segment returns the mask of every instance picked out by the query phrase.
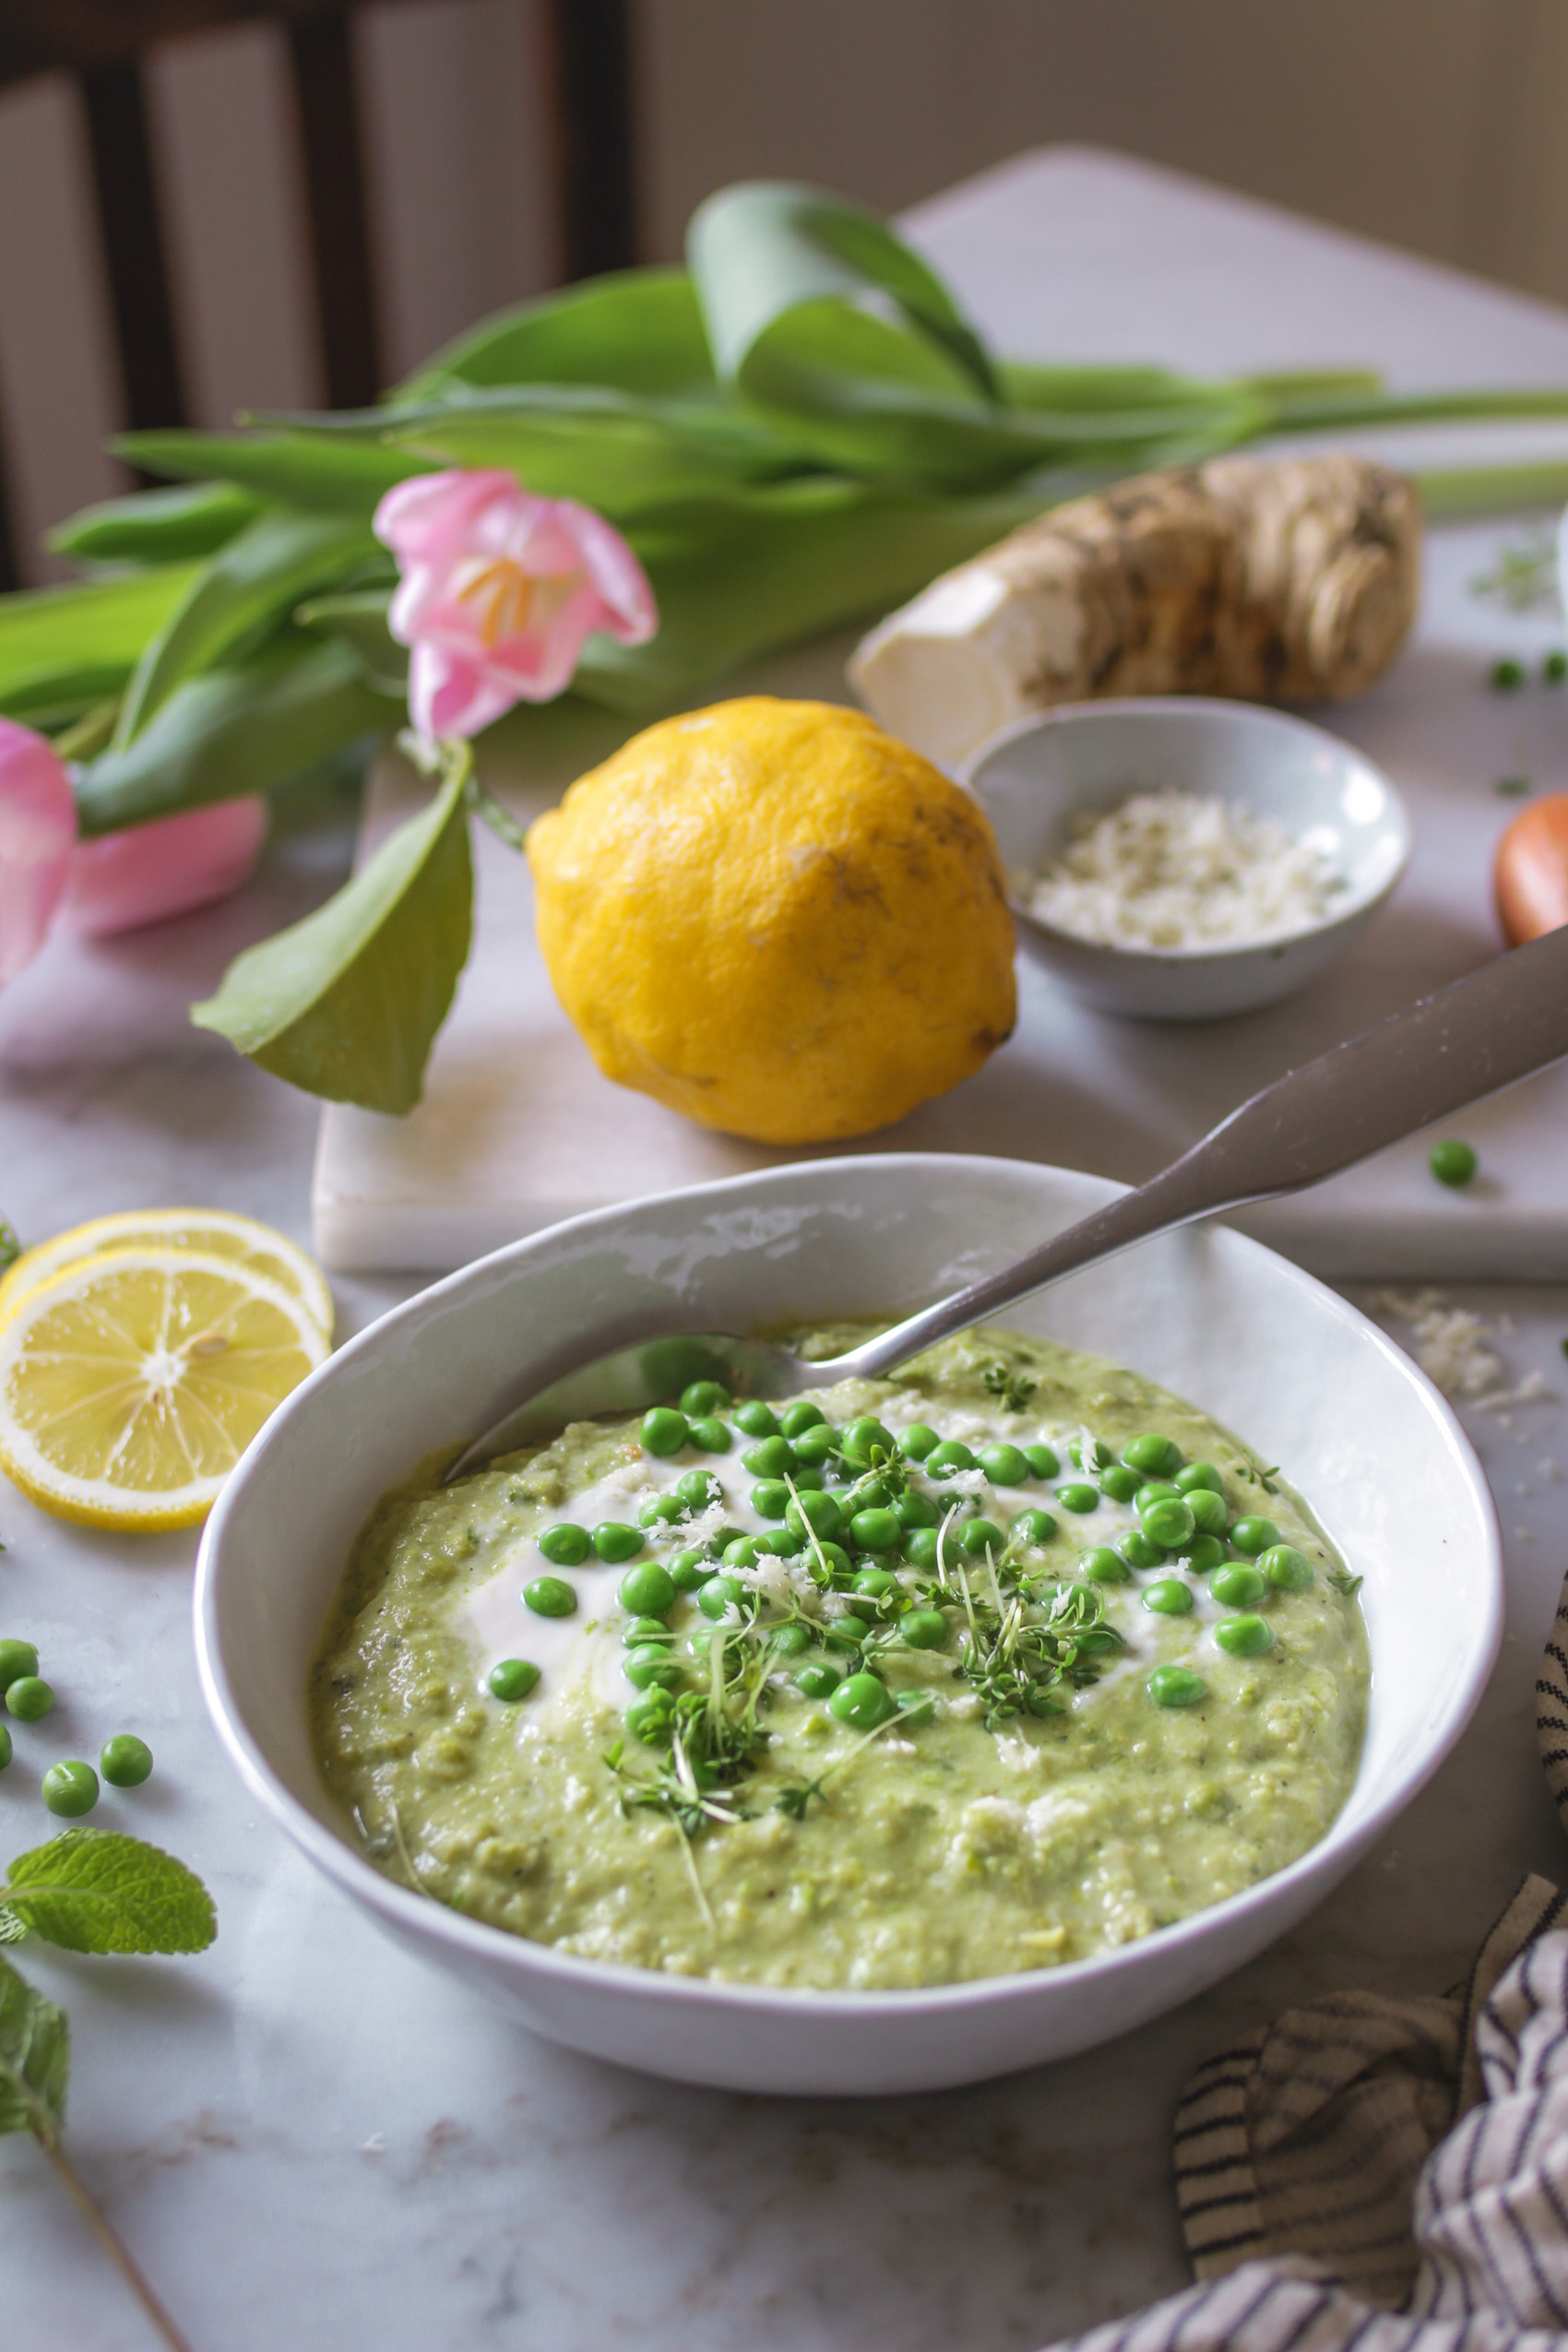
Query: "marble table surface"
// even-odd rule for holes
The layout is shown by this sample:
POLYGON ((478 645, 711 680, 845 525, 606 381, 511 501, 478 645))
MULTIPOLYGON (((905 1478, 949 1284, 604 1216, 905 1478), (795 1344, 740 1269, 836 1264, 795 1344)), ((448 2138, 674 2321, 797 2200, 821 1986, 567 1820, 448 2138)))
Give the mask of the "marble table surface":
MULTIPOLYGON (((203 1872, 218 1901, 220 1939, 200 1959, 101 1962, 22 1947, 23 1970, 69 2011, 75 2038, 69 2136, 77 2162, 199 2352, 375 2346, 378 2352, 601 2352, 612 2343, 678 2352, 1004 2352, 1037 2346, 1186 2282, 1169 2177, 1168 2118, 1186 2072, 1238 2028, 1335 1986, 1447 1988, 1526 1869, 1562 1875, 1568 1856, 1535 1755, 1532 1683, 1566 1564, 1562 1456, 1568 1288, 1455 1292, 1489 1319, 1511 1382, 1538 1372, 1544 1394, 1509 1412, 1465 1408, 1501 1504, 1507 1542, 1508 1641, 1479 1713, 1446 1768, 1353 1876, 1298 1932, 1204 1998, 1097 2053, 962 2093, 876 2103, 724 2097, 640 2078, 535 2041, 384 1940, 261 1820, 221 1754, 197 1694, 188 1625, 192 1536, 124 1540, 49 1521, 0 1484, 0 1633, 35 1639, 62 1704, 42 1725, 22 1728, 0 1788, 4 1859, 49 1834, 37 1786, 42 1765, 132 1728, 151 1741, 159 1769, 143 1790, 107 1795, 94 1819, 165 1843, 203 1872)), ((59 941, 0 998, 0 1210, 27 1239, 129 1204, 208 1203, 253 1212, 306 1241, 315 1109, 186 1024, 236 950, 308 909, 347 871, 351 814, 347 804, 309 827, 279 832, 258 882, 223 909, 92 948, 59 941)), ((0 2140, 0 2260, 7 2340, 75 2352, 146 2352, 153 2338, 29 2140, 0 2140)), ((414 1283, 358 1277, 337 1284, 345 1332, 407 1293, 414 1283)))
MULTIPOLYGON (((1525 1869, 1562 1874, 1568 1857, 1535 1756, 1531 1685, 1568 1555, 1561 1469, 1568 1289, 1453 1292, 1488 1317, 1511 1381, 1538 1372, 1546 1394, 1510 1411, 1465 1411, 1497 1491, 1508 1543, 1508 1643, 1479 1714, 1447 1767, 1351 1879, 1293 1936, 1201 2000, 1097 2053, 962 2093, 875 2103, 722 2097, 640 2078, 535 2041, 384 1940, 260 1819, 221 1754, 197 1695, 188 1626, 192 1536, 125 1540, 51 1522, 0 1487, 0 1632, 35 1639, 62 1701, 0 1778, 5 1857, 47 1835, 39 1771, 126 1728, 149 1739, 159 1768, 143 1790, 107 1795, 94 1817, 164 1842, 203 1872, 219 1903, 220 1940, 198 1960, 93 1961, 23 1947, 23 1969, 70 2012, 75 2037, 69 2129, 77 2161, 200 2352, 259 2352, 279 2343, 427 2352, 511 2346, 588 2352, 624 2341, 652 2352, 839 2352, 861 2344, 916 2352, 1004 2352, 1038 2345, 1185 2282, 1169 2182, 1168 2117, 1186 2071, 1237 2028, 1333 1986, 1446 1988, 1525 1869)), ((305 1240, 315 1108, 186 1026, 184 1011, 240 945, 316 900, 347 861, 343 820, 278 839, 259 884, 231 905, 151 934, 82 948, 59 941, 0 1000, 0 1209, 26 1237, 131 1202, 213 1202, 252 1211, 305 1240)), ((0 2141, 0 2231, 8 2338, 77 2352, 143 2352, 153 2340, 30 2141, 0 2141)), ((336 1286, 349 1330, 413 1287, 359 1277, 336 1286)))

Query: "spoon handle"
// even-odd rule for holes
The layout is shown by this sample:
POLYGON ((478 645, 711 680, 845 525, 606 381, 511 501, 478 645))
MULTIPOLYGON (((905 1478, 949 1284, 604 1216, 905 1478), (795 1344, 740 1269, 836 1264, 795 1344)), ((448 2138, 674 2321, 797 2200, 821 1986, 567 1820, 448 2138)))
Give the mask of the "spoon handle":
POLYGON ((1307 1187, 1568 1054, 1568 927, 1507 953, 1283 1076, 1244 1102, 1175 1163, 1011 1265, 908 1319, 833 1364, 832 1377, 873 1376, 1071 1273, 1151 1236, 1229 1208, 1307 1187))

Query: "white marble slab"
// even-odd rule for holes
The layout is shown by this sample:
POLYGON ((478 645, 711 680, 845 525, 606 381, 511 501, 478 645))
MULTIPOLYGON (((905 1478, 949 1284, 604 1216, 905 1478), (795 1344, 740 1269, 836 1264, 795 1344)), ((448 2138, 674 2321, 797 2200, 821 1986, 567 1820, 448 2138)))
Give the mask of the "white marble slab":
MULTIPOLYGON (((1497 778, 1524 773, 1541 789, 1568 784, 1568 691, 1493 695, 1484 682, 1499 651, 1536 658, 1563 636, 1556 615, 1515 617, 1469 593, 1506 533, 1491 525, 1434 531, 1414 645, 1374 694, 1321 717, 1385 766, 1411 802, 1417 854, 1394 902, 1343 964, 1288 1004, 1221 1024, 1180 1026, 1123 1021, 1080 1008, 1026 961, 1016 1035, 972 1080, 890 1129, 841 1148, 981 1149, 1142 1180, 1272 1076, 1496 952, 1489 876, 1494 838, 1520 803, 1494 794, 1497 778)), ((1212 372, 1356 362, 1379 364, 1402 385, 1568 380, 1568 317, 1544 305, 1126 160, 1063 150, 1024 159, 913 215, 912 229, 1003 350, 1039 357, 1152 357, 1212 372)), ((334 1105, 324 1112, 313 1203, 317 1248, 336 1266, 449 1268, 562 1215, 795 1157, 707 1132, 601 1077, 555 1001, 534 943, 531 891, 523 861, 481 833, 476 946, 417 1110, 401 1122, 334 1105)), ((1561 1177, 1568 1071, 1559 1071, 1465 1115, 1485 1172, 1462 1196, 1431 1180, 1420 1138, 1302 1197, 1239 1220, 1322 1274, 1568 1277, 1568 1188, 1561 1177)), ((525 822, 629 731, 605 713, 524 711, 489 757, 486 778, 525 822)), ((722 685, 843 699, 848 631, 722 685)), ((1568 434, 1383 434, 1376 445, 1415 464, 1568 445, 1568 434)), ((416 805, 424 788, 394 754, 378 766, 367 813, 366 846, 416 805)))

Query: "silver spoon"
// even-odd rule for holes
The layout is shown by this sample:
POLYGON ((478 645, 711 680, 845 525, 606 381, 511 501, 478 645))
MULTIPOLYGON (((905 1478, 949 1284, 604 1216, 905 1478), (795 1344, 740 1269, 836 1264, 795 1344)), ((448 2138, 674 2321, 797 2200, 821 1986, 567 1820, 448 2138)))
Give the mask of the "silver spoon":
POLYGON ((628 1333, 618 1350, 573 1368, 568 1356, 547 1385, 536 1385, 459 1455, 445 1475, 449 1483, 496 1455, 559 1431, 564 1422, 668 1401, 694 1378, 716 1378, 735 1394, 776 1399, 846 1379, 881 1375, 934 1343, 978 1323, 1073 1272, 1151 1236, 1253 1202, 1304 1188, 1568 1054, 1568 927, 1503 956, 1293 1071, 1251 1098, 1166 1170, 1016 1260, 832 1360, 808 1361, 775 1343, 725 1334, 628 1333))

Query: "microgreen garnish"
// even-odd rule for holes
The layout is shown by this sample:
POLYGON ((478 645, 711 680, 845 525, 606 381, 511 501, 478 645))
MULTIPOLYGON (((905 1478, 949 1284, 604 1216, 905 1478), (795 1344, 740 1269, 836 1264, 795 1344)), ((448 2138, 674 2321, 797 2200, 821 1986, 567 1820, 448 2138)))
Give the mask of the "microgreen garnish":
MULTIPOLYGON (((15 1859, 0 1894, 0 1942, 14 1942, 30 1932, 72 1952, 109 1954, 196 1952, 209 1944, 216 1930, 213 1906, 200 1881, 174 1858, 129 1835, 78 1827, 15 1859)), ((64 2013, 28 1985, 8 1961, 0 1958, 0 2132, 30 2132, 171 2352, 190 2352, 184 2336, 66 2159, 62 2142, 69 2060, 69 2028, 64 2013)))
POLYGON ((1348 1599, 1353 1599, 1359 1592, 1364 1580, 1361 1575, 1354 1575, 1345 1569, 1336 1569, 1330 1573, 1328 1580, 1335 1589, 1348 1599))
POLYGON ((995 1361, 985 1366, 982 1375, 983 1384, 988 1394, 1001 1402, 1004 1410, 1013 1413, 1023 1413, 1039 1386, 1038 1378, 1018 1373, 1003 1362, 995 1361))
POLYGON ((906 1725, 929 1712, 932 1703, 928 1693, 921 1704, 898 1711, 880 1724, 859 1735, 850 1747, 828 1764, 815 1779, 785 1785, 776 1800, 774 1809, 799 1822, 803 1819, 813 1796, 823 1802, 825 1783, 854 1762, 873 1742, 898 1725, 906 1725))
POLYGON ((1246 1482, 1258 1484, 1271 1496, 1278 1491, 1277 1481, 1279 1466, 1261 1467, 1252 1460, 1231 1465, 1232 1475, 1246 1482))
POLYGON ((1074 1584, 1057 1587, 1043 1621, 1026 1618, 1022 1598, 1016 1594, 997 1608, 976 1602, 962 1564, 957 1573, 969 1631, 960 1649, 959 1669, 985 1705, 984 1726, 991 1730, 1024 1714, 1038 1717, 1063 1711, 1059 1687, 1087 1688, 1099 1678, 1103 1656, 1124 1645, 1123 1637, 1105 1621, 1103 1594, 1094 1586, 1074 1584))
POLYGON ((1473 576, 1468 585, 1475 597, 1493 600, 1519 612, 1557 602, 1557 554, 1555 534, 1543 530, 1498 549, 1492 571, 1473 576))

